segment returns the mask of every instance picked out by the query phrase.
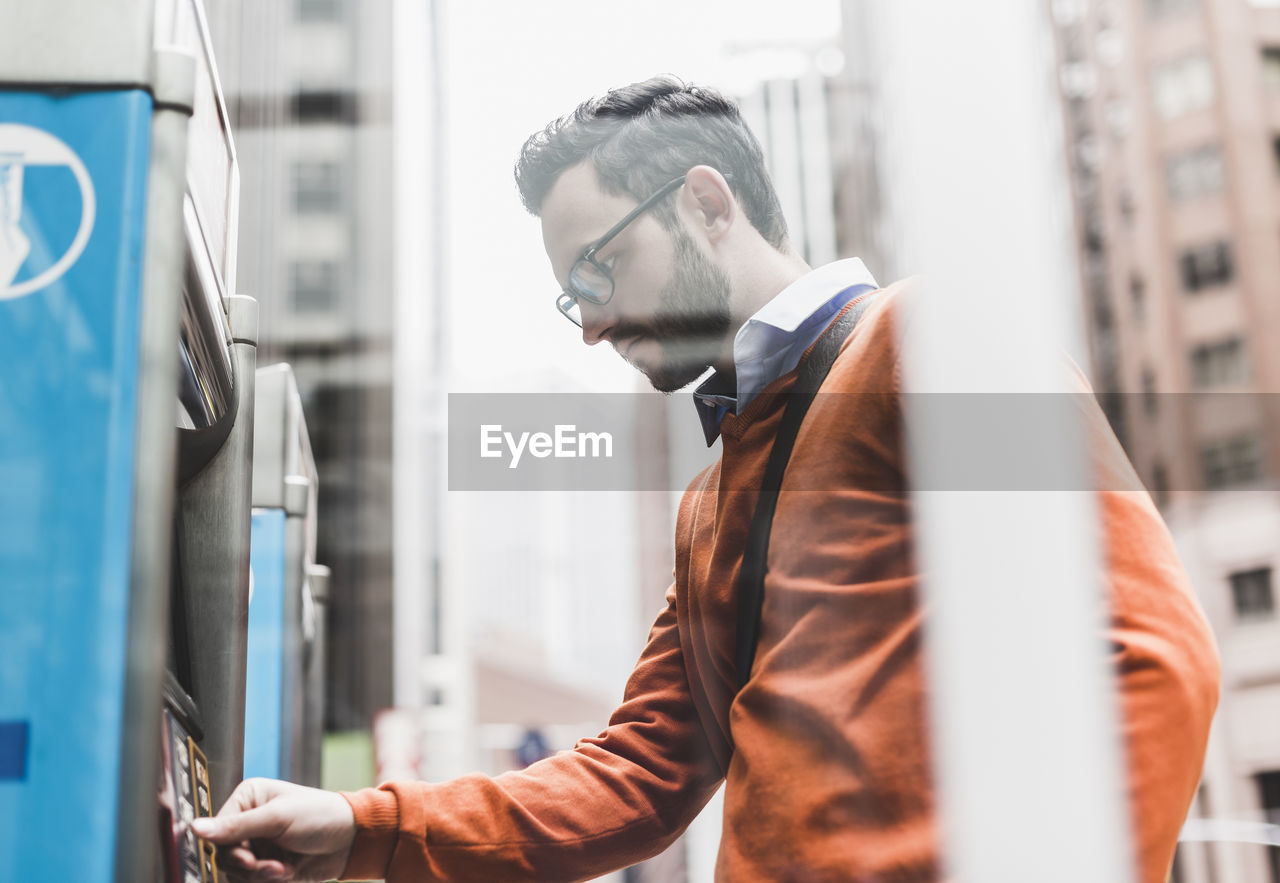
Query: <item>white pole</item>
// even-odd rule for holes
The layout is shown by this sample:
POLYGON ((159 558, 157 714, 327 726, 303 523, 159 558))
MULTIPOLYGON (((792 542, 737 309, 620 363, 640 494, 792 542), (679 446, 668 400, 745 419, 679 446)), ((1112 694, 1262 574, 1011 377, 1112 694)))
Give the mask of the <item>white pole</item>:
POLYGON ((928 620, 926 648, 942 830, 948 872, 963 883, 1123 883, 1133 877, 1112 686, 1101 636, 1103 606, 1095 502, 1090 493, 1082 430, 1069 408, 1057 408, 1052 421, 1031 403, 1062 402, 1064 397, 959 399, 959 394, 1065 392, 1060 352, 1079 350, 1076 286, 1049 25, 1045 4, 998 0, 976 5, 899 0, 874 7, 874 37, 883 79, 884 172, 889 246, 929 281, 907 323, 903 342, 910 466, 928 620), (1061 490, 1021 490, 985 485, 966 491, 983 455, 1013 437, 1061 490), (959 403, 998 404, 994 421, 959 403))

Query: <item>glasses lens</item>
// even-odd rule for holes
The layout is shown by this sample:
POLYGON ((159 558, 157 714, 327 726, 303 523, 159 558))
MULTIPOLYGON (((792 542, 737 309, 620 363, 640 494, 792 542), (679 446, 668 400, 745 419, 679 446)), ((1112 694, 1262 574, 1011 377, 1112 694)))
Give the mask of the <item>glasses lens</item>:
POLYGON ((557 299, 556 303, 558 310, 578 327, 582 327, 582 323, 581 310, 575 298, 567 293, 562 293, 557 299))
POLYGON ((608 302, 613 292, 613 280, 599 267, 590 261, 583 259, 576 262, 571 269, 568 279, 569 289, 580 298, 596 304, 603 304, 608 302))

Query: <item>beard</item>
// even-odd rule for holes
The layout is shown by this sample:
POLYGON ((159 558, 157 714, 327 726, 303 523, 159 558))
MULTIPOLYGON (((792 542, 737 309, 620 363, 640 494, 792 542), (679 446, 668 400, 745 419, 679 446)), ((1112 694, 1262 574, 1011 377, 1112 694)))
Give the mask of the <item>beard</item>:
POLYGON ((628 358, 629 363, 646 376, 656 391, 670 393, 687 386, 710 367, 722 349, 731 319, 729 304, 731 287, 727 274, 708 259, 683 229, 672 230, 675 258, 671 279, 660 292, 658 307, 650 321, 626 323, 614 329, 615 337, 647 337, 657 341, 662 357, 657 365, 643 365, 628 358))

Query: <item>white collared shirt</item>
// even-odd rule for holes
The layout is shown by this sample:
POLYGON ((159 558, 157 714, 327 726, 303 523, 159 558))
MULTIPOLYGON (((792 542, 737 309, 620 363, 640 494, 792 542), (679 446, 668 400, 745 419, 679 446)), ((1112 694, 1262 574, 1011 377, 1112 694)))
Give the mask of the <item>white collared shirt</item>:
POLYGON ((721 420, 726 412, 738 413, 770 383, 794 369, 806 350, 818 339, 837 313, 854 298, 879 286, 860 259, 852 258, 835 262, 813 270, 788 285, 743 324, 735 336, 733 349, 736 375, 736 395, 712 392, 725 384, 715 373, 695 390, 694 399, 709 447, 719 435, 721 420))

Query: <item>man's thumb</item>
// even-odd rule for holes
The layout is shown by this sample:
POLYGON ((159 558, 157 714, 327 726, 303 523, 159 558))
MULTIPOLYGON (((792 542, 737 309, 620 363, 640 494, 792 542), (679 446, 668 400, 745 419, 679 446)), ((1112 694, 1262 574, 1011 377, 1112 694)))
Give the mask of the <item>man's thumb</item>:
POLYGON ((218 844, 230 844, 248 840, 278 836, 281 826, 268 807, 260 807, 227 816, 194 818, 191 822, 191 829, 199 838, 218 844))

